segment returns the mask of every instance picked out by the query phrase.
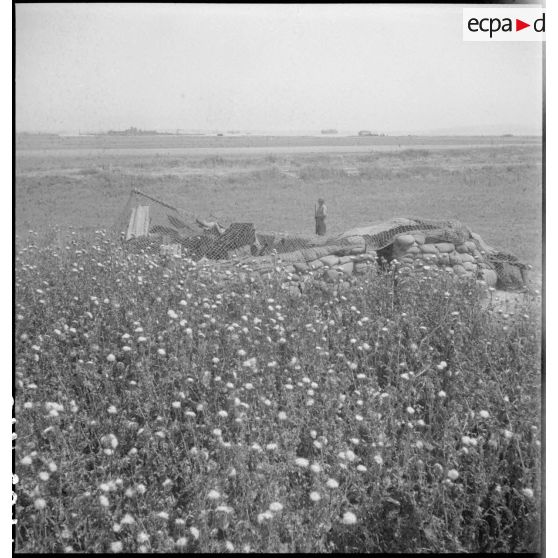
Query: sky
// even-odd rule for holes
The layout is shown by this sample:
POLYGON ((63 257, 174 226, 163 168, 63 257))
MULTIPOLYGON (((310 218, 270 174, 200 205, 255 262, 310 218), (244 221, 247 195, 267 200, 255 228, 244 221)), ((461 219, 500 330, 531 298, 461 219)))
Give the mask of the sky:
POLYGON ((133 126, 144 129, 302 131, 328 129, 416 133, 539 133, 542 110, 542 45, 535 42, 464 42, 462 36, 462 6, 345 4, 341 5, 95 4, 16 4, 16 131, 70 132, 124 129, 133 126))

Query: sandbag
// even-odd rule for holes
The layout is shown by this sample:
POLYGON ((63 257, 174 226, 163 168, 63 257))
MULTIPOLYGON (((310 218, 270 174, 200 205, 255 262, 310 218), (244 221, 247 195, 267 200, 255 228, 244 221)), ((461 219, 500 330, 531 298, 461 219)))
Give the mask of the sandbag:
POLYGON ((399 249, 403 250, 411 246, 415 243, 415 239, 412 235, 408 234, 404 234, 396 237, 394 241, 394 246, 399 249))
POLYGON ((314 270, 318 269, 324 266, 324 263, 320 260, 314 260, 308 263, 308 265, 309 269, 314 270))
POLYGON ((327 256, 321 257, 320 259, 323 263, 326 266, 331 267, 335 265, 339 264, 339 257, 338 257, 334 255, 329 255, 327 256))
POLYGON ((410 246, 406 251, 405 253, 408 254, 413 255, 421 253, 421 249, 417 246, 410 246))
POLYGON ((436 248, 442 253, 448 253, 452 252, 456 249, 455 248, 454 244, 450 243, 439 243, 435 244, 436 248))
POLYGON ((420 246, 420 248, 423 254, 438 254, 438 250, 434 244, 424 244, 420 246))
POLYGON ((346 275, 352 275, 354 268, 354 264, 351 260, 351 262, 345 263, 341 265, 337 266, 336 270, 337 269, 346 275))
POLYGON ((342 239, 343 239, 343 243, 347 243, 352 245, 354 246, 358 246, 365 245, 365 241, 363 237, 358 235, 352 236, 344 236, 343 234, 342 239))
POLYGON ((353 250, 358 249, 359 253, 364 251, 364 244, 362 244, 362 247, 354 244, 331 244, 333 245, 328 245, 323 248, 327 249, 327 253, 322 256, 331 255, 342 256, 349 255, 353 250))
POLYGON ((450 265, 454 266, 456 265, 460 265, 462 262, 461 254, 460 254, 456 252, 454 253, 449 254, 449 257, 450 265))
POLYGON ((462 264, 465 270, 471 272, 476 272, 477 270, 477 266, 475 263, 471 263, 471 262, 466 261, 462 264))
POLYGON ((414 238, 416 243, 420 245, 424 244, 426 239, 426 236, 422 233, 418 232, 414 232, 413 235, 414 238))
POLYGON ((472 241, 467 241, 457 246, 456 245, 456 250, 461 253, 472 253, 476 250, 477 250, 476 244, 472 241))
POLYGON ((325 257, 331 253, 328 248, 327 246, 323 247, 318 247, 313 250, 315 251, 317 258, 325 257))
POLYGON ((366 247, 364 245, 362 246, 354 245, 356 246, 352 246, 349 251, 349 254, 353 255, 360 254, 364 252, 366 247))

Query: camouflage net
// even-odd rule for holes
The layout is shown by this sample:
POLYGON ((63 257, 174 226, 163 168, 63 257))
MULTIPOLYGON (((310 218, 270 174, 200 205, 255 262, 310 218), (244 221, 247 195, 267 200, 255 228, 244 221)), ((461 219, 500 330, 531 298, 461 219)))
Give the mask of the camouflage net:
POLYGON ((253 223, 232 223, 226 228, 216 222, 205 222, 190 213, 134 189, 127 203, 113 228, 130 249, 142 251, 155 251, 165 255, 181 255, 197 260, 204 258, 234 263, 278 261, 286 263, 313 260, 318 252, 323 255, 343 252, 342 247, 354 246, 352 253, 386 251, 400 235, 412 233, 423 233, 427 243, 451 243, 457 246, 469 241, 474 242, 485 261, 497 274, 500 286, 519 286, 526 283, 525 274, 528 266, 509 253, 492 248, 467 227, 457 220, 430 220, 414 218, 399 218, 386 222, 352 229, 341 234, 327 238, 311 235, 256 231, 253 223))

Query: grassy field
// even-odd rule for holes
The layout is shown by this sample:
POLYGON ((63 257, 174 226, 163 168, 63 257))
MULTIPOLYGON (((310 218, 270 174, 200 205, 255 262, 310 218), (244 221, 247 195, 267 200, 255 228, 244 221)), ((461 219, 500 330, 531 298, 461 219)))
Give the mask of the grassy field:
POLYGON ((202 279, 191 261, 165 267, 154 257, 128 253, 100 233, 85 242, 77 236, 61 249, 38 246, 38 234, 19 246, 16 262, 15 380, 16 394, 17 552, 505 552, 539 552, 541 533, 540 297, 528 290, 510 313, 492 306, 492 292, 474 282, 457 282, 435 268, 407 276, 373 273, 356 284, 332 294, 310 285, 302 297, 280 288, 279 283, 230 280, 225 288, 216 282, 210 268, 202 279))
POLYGON ((53 224, 94 230, 114 224, 132 186, 159 197, 204 218, 213 215, 226 224, 235 221, 251 221, 261 231, 313 232, 314 203, 318 197, 325 197, 329 208, 328 233, 336 234, 354 226, 401 216, 461 220, 494 246, 511 252, 540 271, 542 182, 541 147, 536 138, 296 138, 178 138, 163 135, 159 138, 84 138, 24 139, 19 142, 16 163, 16 231, 22 236, 30 229, 41 231, 53 224), (274 149, 290 145, 294 148, 317 144, 371 149, 353 153, 274 153, 274 149), (212 147, 215 154, 189 152, 183 155, 165 151, 165 146, 212 147), (360 170, 360 176, 346 176, 341 159, 360 170), (219 147, 246 148, 246 153, 220 154, 219 147), (298 179, 283 175, 278 169, 287 165, 298 174, 298 179), (249 147, 266 147, 266 153, 254 153, 249 147), (419 147, 438 142, 438 148, 419 147), (478 147, 463 147, 464 142, 478 147), (393 151, 378 151, 382 146, 393 151))

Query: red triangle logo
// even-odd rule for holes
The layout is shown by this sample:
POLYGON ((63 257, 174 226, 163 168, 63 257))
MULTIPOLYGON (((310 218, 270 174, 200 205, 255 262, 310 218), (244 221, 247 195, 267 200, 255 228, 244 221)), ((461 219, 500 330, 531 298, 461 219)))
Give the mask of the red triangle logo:
POLYGON ((531 26, 527 23, 521 20, 516 18, 516 31, 519 31, 524 29, 531 26))

